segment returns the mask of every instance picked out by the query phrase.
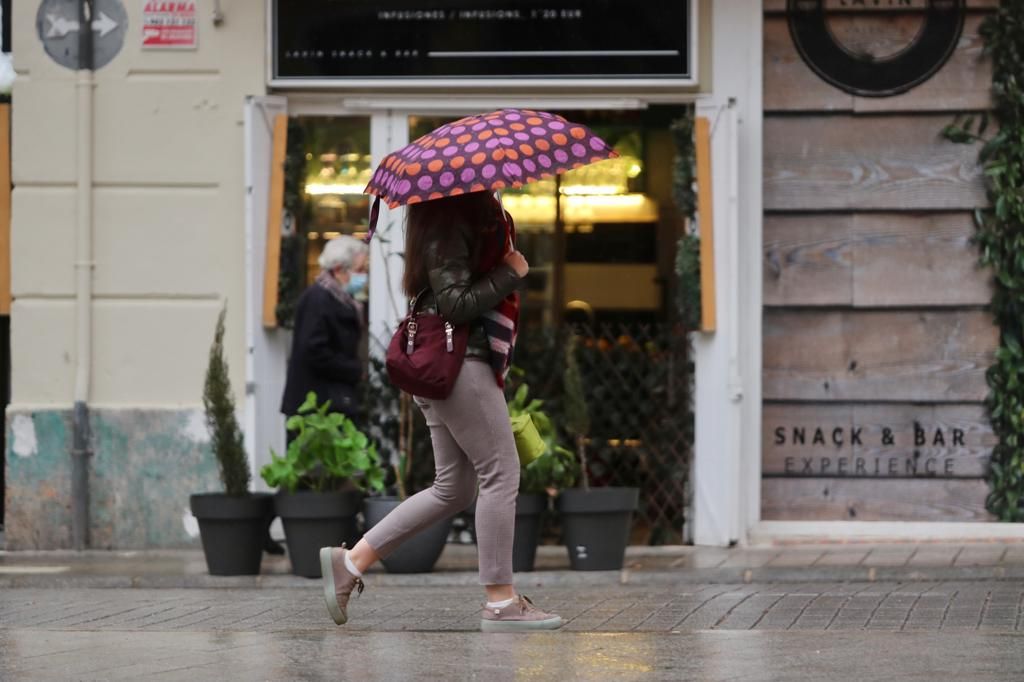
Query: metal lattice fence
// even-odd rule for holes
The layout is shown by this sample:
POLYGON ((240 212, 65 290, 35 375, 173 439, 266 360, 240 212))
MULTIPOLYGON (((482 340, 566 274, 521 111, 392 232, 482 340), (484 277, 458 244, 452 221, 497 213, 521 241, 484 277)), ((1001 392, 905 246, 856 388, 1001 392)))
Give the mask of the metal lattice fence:
POLYGON ((641 489, 640 505, 632 537, 633 543, 660 544, 681 542, 689 503, 689 476, 693 437, 693 425, 691 399, 692 367, 688 338, 679 327, 661 324, 588 327, 568 326, 555 332, 543 331, 524 334, 517 348, 515 365, 522 370, 520 379, 530 384, 534 396, 545 400, 545 408, 558 426, 565 409, 563 386, 567 344, 573 343, 590 424, 586 441, 591 485, 635 486, 641 489))
MULTIPOLYGON (((558 329, 530 330, 521 334, 515 353, 515 370, 506 390, 509 396, 524 382, 530 385, 530 396, 544 400, 544 409, 561 432, 567 447, 572 444, 572 436, 564 430, 566 352, 571 343, 575 352, 591 427, 585 440, 592 486, 620 485, 640 487, 640 508, 634 519, 632 544, 670 544, 682 542, 689 503, 689 476, 693 437, 691 398, 692 366, 689 341, 680 327, 663 324, 617 326, 566 326, 558 329)), ((380 445, 386 460, 397 461, 399 395, 388 383, 381 363, 371 361, 370 380, 367 384, 365 411, 367 428, 380 445)), ((412 491, 429 486, 434 472, 428 431, 416 409, 407 448, 412 455, 412 491)))

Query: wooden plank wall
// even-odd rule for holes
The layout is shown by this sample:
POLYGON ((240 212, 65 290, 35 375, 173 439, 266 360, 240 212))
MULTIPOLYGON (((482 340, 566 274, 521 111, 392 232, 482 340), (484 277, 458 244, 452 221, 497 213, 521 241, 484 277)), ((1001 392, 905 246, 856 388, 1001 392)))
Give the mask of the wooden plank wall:
POLYGON ((982 405, 987 390, 984 374, 997 342, 997 331, 986 308, 990 298, 990 274, 978 268, 970 210, 985 203, 975 148, 940 141, 938 132, 959 111, 985 109, 989 100, 990 70, 982 56, 978 25, 995 0, 970 0, 963 36, 949 62, 930 80, 902 95, 884 98, 859 98, 827 84, 805 65, 791 41, 782 0, 764 2, 764 388, 762 517, 767 520, 990 520, 983 503, 988 488, 983 479, 994 439, 982 405))

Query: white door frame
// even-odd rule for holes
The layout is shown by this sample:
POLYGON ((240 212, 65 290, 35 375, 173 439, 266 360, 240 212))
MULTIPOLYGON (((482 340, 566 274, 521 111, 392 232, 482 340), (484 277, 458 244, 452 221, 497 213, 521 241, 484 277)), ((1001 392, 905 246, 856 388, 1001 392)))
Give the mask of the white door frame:
MULTIPOLYGON (((583 109, 635 109, 658 103, 697 103, 704 115, 726 116, 714 139, 716 235, 720 331, 694 340, 698 370, 694 410, 698 428, 695 450, 694 486, 697 491, 694 508, 693 530, 696 543, 723 546, 747 540, 747 531, 760 520, 760 446, 761 158, 760 39, 762 15, 760 6, 735 0, 715 3, 714 31, 724 39, 713 41, 716 50, 714 76, 716 94, 721 87, 726 95, 654 93, 648 96, 581 94, 577 96, 420 94, 416 95, 289 93, 288 110, 294 116, 370 115, 371 121, 371 154, 375 164, 387 153, 408 143, 408 115, 421 114, 457 116, 505 107, 522 107, 546 110, 583 109), (755 73, 734 73, 738 61, 720 58, 720 54, 736 50, 737 38, 724 27, 741 16, 754 38, 742 55, 742 68, 756 68, 755 73)), ((370 329, 386 341, 403 308, 397 252, 402 249, 404 211, 382 209, 376 238, 371 249, 370 329), (382 297, 380 291, 394 292, 382 297)))

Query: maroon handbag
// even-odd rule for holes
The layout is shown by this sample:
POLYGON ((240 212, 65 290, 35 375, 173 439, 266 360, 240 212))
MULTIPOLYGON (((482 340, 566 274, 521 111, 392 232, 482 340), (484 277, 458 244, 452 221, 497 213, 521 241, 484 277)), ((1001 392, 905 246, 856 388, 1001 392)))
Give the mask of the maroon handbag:
POLYGON ((386 368, 391 384, 412 395, 433 400, 444 400, 451 394, 463 363, 468 343, 469 325, 455 326, 437 314, 421 314, 416 312, 417 303, 425 292, 422 292, 410 301, 410 312, 400 324, 392 338, 386 354, 386 368))

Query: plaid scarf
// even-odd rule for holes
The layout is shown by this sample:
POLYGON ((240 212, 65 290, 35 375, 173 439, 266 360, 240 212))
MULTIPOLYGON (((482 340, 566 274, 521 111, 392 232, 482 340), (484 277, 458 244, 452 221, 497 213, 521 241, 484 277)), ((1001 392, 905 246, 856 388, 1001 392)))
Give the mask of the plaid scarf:
MULTIPOLYGON (((504 382, 512 363, 514 347, 517 338, 520 304, 519 292, 512 292, 493 309, 483 314, 482 318, 483 326, 491 350, 490 363, 499 387, 504 388, 504 382)), ((515 227, 511 215, 501 209, 503 220, 499 218, 488 232, 493 232, 495 238, 485 239, 479 260, 479 274, 486 274, 503 263, 505 255, 515 244, 515 227)))
POLYGON ((322 271, 315 280, 315 284, 329 292, 334 299, 347 306, 351 307, 355 310, 360 327, 365 327, 365 322, 363 316, 362 306, 329 271, 322 271))

